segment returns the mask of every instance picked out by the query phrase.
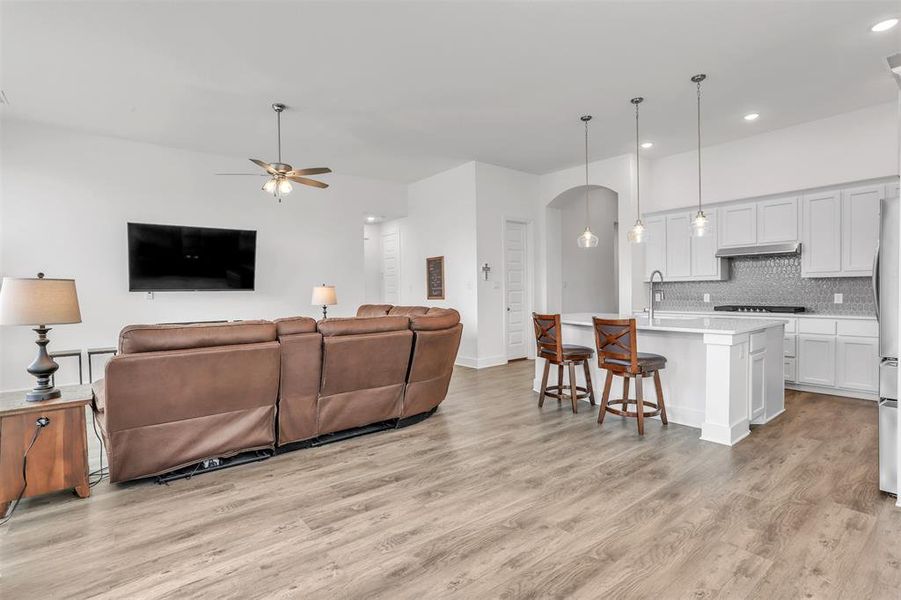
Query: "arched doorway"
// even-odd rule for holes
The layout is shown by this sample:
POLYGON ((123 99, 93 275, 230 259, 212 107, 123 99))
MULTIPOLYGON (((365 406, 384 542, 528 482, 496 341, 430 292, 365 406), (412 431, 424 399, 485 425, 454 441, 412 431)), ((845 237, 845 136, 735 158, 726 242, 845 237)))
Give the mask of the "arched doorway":
POLYGON ((615 191, 604 186, 592 185, 588 186, 589 217, 586 216, 585 185, 566 189, 547 204, 548 243, 558 248, 548 248, 554 258, 548 268, 559 270, 560 310, 564 313, 590 312, 595 313, 618 313, 619 298, 618 247, 619 240, 618 229, 619 196, 615 191), (579 248, 576 239, 585 229, 587 218, 592 232, 600 238, 596 248, 579 248))

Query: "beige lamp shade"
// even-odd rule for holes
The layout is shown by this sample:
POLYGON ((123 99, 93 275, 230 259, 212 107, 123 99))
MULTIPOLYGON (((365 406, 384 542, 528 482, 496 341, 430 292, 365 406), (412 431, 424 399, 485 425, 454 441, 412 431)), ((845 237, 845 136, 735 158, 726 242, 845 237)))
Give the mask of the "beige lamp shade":
POLYGON ((320 306, 333 305, 337 305, 337 298, 335 288, 335 286, 325 285, 317 286, 313 288, 311 304, 320 306))
POLYGON ((16 278, 4 277, 0 286, 0 325, 42 325, 80 323, 81 318, 75 283, 73 279, 16 278))

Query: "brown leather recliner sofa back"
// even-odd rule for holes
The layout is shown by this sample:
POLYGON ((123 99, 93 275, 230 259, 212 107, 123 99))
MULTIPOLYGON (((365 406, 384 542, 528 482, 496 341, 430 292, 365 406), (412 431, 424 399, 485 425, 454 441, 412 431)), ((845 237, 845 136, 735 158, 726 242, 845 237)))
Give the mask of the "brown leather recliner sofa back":
POLYGON ((95 407, 110 459, 110 480, 114 482, 161 474, 207 459, 310 440, 326 434, 380 422, 428 413, 445 399, 462 331, 457 311, 449 309, 363 305, 357 314, 376 316, 316 321, 307 317, 210 325, 142 325, 125 327, 120 335, 119 354, 107 363, 105 379, 95 382, 95 407))
POLYGON ((224 324, 176 326, 168 325, 137 325, 124 328, 120 334, 118 354, 107 363, 104 379, 95 383, 95 408, 108 450, 110 479, 114 482, 164 473, 208 458, 232 455, 247 450, 272 448, 275 442, 274 430, 278 392, 280 347, 276 339, 276 325, 270 322, 256 321, 224 324))

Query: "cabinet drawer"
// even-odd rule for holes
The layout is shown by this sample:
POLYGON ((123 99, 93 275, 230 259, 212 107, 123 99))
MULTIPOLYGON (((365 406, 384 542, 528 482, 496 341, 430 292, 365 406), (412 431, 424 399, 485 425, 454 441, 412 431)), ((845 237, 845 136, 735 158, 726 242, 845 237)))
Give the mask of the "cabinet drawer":
POLYGON ((796 344, 797 340, 796 336, 784 336, 784 357, 796 357, 796 344))
POLYGON ((796 382, 796 358, 784 358, 783 362, 784 370, 784 380, 787 382, 796 382))
POLYGON ((835 335, 836 331, 836 319, 828 319, 808 318, 806 319, 799 319, 798 328, 799 333, 806 334, 835 335))
POLYGON ((878 337, 879 331, 878 322, 873 320, 837 320, 837 331, 838 335, 843 336, 872 337, 878 337))

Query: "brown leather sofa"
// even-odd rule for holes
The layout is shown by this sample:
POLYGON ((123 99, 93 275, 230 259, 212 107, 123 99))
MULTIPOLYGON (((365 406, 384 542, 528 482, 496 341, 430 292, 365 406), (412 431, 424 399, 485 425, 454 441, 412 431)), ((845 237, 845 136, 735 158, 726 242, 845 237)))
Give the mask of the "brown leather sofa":
POLYGON ((117 355, 106 364, 105 378, 94 383, 95 409, 108 452, 110 480, 114 482, 160 474, 209 458, 228 456, 249 450, 272 448, 275 442, 275 420, 279 381, 280 346, 276 339, 276 324, 264 320, 210 325, 135 325, 124 328, 120 334, 117 355))
POLYGON ((451 309, 362 305, 356 318, 315 320, 305 317, 208 325, 139 325, 126 327, 120 334, 119 354, 107 363, 105 378, 94 383, 95 407, 110 460, 110 481, 115 482, 162 474, 208 459, 313 440, 337 432, 431 413, 445 398, 462 332, 457 311, 451 309))

